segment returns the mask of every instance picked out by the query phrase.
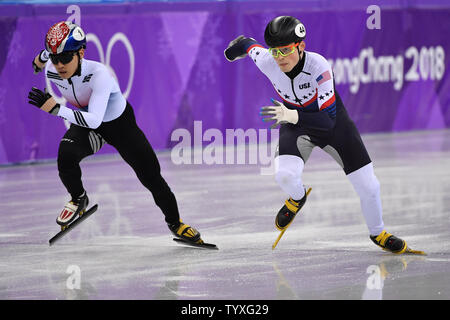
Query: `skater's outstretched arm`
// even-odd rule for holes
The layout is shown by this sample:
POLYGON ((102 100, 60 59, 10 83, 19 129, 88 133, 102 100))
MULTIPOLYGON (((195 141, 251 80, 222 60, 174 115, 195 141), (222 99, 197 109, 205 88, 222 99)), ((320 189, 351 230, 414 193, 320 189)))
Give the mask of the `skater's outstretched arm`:
POLYGON ((242 35, 231 41, 227 47, 224 52, 226 59, 231 62, 244 58, 247 56, 249 56, 259 69, 267 76, 277 67, 276 63, 269 52, 268 48, 265 48, 254 39, 246 37, 242 35))

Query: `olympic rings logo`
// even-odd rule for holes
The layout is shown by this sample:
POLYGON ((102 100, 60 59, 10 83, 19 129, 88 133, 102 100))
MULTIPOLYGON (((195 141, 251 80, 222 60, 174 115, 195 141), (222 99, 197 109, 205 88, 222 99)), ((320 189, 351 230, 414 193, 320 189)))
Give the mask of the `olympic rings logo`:
MULTIPOLYGON (((100 62, 104 64, 110 71, 116 80, 118 81, 116 73, 110 64, 111 62, 111 53, 114 46, 117 42, 122 42, 125 47, 128 54, 130 69, 127 84, 126 90, 122 93, 127 100, 131 91, 133 83, 134 78, 135 66, 135 57, 133 48, 129 40, 125 34, 121 32, 116 32, 111 38, 108 43, 106 50, 106 57, 103 48, 99 39, 95 34, 91 33, 86 34, 86 38, 87 42, 92 42, 97 49, 100 57, 100 62)), ((49 92, 54 98, 56 102, 62 105, 65 105, 67 101, 64 97, 56 95, 51 85, 50 81, 46 76, 46 86, 49 92)), ((65 120, 65 124, 68 129, 71 124, 65 120)))

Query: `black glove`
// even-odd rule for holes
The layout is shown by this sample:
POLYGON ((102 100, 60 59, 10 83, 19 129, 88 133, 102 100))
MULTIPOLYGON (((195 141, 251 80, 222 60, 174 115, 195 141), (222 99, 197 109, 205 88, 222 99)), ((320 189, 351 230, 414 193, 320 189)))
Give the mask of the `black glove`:
POLYGON ((29 93, 28 95, 28 99, 29 99, 28 103, 34 105, 42 110, 54 115, 58 115, 57 114, 59 110, 60 106, 49 93, 45 91, 41 91, 41 90, 35 87, 33 87, 29 93))
POLYGON ((230 42, 227 48, 225 49, 224 54, 227 60, 231 62, 236 60, 241 59, 247 56, 247 52, 245 50, 245 44, 251 41, 252 42, 256 42, 255 40, 251 38, 247 38, 242 35, 240 35, 240 36, 230 42))

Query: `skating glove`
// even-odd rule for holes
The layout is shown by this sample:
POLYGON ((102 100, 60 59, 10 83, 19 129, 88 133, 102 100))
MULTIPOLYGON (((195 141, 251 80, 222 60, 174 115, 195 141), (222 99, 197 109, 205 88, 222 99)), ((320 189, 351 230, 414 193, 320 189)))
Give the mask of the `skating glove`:
POLYGON ((252 38, 247 38, 242 35, 240 35, 240 36, 230 42, 228 46, 224 51, 225 56, 228 61, 232 62, 236 60, 241 59, 247 56, 246 48, 248 47, 250 43, 257 42, 252 38))
POLYGON ((28 98, 29 99, 28 103, 34 105, 44 111, 49 113, 53 115, 57 115, 60 108, 60 106, 50 94, 45 90, 46 91, 41 91, 41 90, 35 87, 33 87, 29 93, 28 98))
POLYGON ((32 63, 34 74, 37 74, 42 71, 45 65, 49 59, 47 52, 44 50, 42 50, 34 59, 32 63))
POLYGON ((269 117, 263 117, 263 121, 270 121, 275 120, 275 123, 272 124, 270 128, 272 129, 276 128, 279 124, 289 123, 296 124, 298 121, 298 113, 296 110, 292 110, 287 108, 280 102, 272 99, 274 106, 265 106, 261 108, 260 115, 269 117))

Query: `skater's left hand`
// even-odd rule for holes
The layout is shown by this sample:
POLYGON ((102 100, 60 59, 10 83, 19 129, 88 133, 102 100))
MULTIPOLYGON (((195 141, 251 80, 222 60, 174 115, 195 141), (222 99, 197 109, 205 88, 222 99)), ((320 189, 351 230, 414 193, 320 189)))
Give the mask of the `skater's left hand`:
POLYGON ((32 64, 34 72, 34 74, 38 74, 40 72, 44 69, 45 65, 49 59, 48 54, 45 50, 42 50, 33 60, 32 64))
POLYGON ((275 123, 272 124, 270 128, 272 129, 276 128, 279 124, 289 123, 296 124, 298 121, 298 114, 296 110, 292 110, 287 108, 280 102, 272 99, 274 106, 265 106, 261 108, 260 115, 269 117, 263 117, 263 121, 270 121, 275 120, 275 123))
POLYGON ((60 107, 60 105, 56 103, 55 99, 45 90, 46 91, 41 91, 41 90, 35 87, 33 87, 29 93, 28 98, 29 99, 28 103, 34 105, 44 111, 54 115, 57 115, 60 107))
POLYGON ((229 43, 228 47, 224 50, 224 54, 227 60, 231 62, 241 59, 245 58, 247 56, 247 52, 245 50, 245 43, 247 43, 250 41, 256 41, 252 38, 248 38, 242 35, 240 35, 229 43))

